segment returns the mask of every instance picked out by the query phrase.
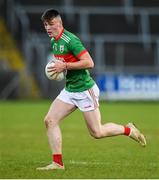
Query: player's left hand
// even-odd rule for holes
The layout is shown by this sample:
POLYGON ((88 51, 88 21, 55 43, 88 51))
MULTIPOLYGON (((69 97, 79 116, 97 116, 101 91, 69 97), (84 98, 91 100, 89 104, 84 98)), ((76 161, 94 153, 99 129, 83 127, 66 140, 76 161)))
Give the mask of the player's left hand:
POLYGON ((62 72, 66 70, 66 66, 65 62, 59 61, 55 61, 55 66, 54 64, 53 70, 58 73, 62 72))

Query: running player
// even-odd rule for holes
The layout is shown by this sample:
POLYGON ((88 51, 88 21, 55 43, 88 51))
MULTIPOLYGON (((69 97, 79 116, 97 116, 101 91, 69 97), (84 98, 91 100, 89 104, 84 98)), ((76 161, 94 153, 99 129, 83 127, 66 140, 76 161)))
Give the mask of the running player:
POLYGON ((64 165, 62 159, 62 138, 61 131, 59 125, 60 121, 68 115, 78 108, 82 111, 86 124, 91 135, 95 138, 101 138, 120 135, 125 135, 133 139, 139 143, 143 146, 147 145, 143 134, 131 123, 129 123, 125 126, 113 123, 101 124, 101 117, 99 109, 99 90, 95 82, 91 77, 88 70, 89 69, 94 67, 94 63, 89 53, 83 45, 78 37, 73 34, 65 29, 64 29, 61 17, 58 11, 53 9, 49 9, 44 12, 41 18, 45 28, 48 35, 51 39, 52 47, 52 52, 57 59, 62 60, 56 62, 54 67, 52 69, 57 72, 61 72, 67 70, 66 81, 65 87, 56 98, 51 105, 49 110, 45 118, 45 123, 47 131, 48 139, 51 148, 52 154, 52 164, 42 167, 36 169, 41 170, 64 169, 64 165), (56 110, 60 109, 60 111, 56 110))

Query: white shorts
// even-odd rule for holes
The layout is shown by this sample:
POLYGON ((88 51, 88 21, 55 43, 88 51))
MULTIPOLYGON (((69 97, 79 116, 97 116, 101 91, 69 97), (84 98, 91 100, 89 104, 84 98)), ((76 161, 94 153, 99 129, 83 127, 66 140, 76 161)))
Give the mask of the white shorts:
POLYGON ((81 92, 69 92, 64 89, 63 89, 57 97, 57 99, 59 99, 64 102, 70 104, 74 105, 80 109, 82 111, 88 111, 96 109, 99 105, 98 100, 99 102, 99 89, 97 85, 95 84, 93 87, 85 91, 81 92))

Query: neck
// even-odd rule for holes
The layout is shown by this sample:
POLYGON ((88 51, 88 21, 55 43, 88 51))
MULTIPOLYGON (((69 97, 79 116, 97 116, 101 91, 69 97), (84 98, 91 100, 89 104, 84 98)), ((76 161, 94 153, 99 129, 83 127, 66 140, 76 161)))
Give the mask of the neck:
POLYGON ((64 29, 65 28, 61 27, 58 32, 57 36, 53 37, 56 39, 54 40, 58 40, 61 36, 64 30, 64 29))

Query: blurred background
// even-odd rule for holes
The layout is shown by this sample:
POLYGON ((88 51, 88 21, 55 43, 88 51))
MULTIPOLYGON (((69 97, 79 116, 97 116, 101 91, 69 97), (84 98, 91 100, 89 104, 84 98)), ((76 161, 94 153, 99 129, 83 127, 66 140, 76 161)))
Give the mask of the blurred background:
POLYGON ((152 100, 156 101, 159 100, 159 0, 93 0, 89 1, 75 0, 34 0, 30 1, 26 0, 0 0, 0 100, 13 99, 31 99, 54 98, 63 87, 65 81, 59 82, 51 81, 46 78, 44 73, 44 69, 50 55, 50 40, 45 32, 43 25, 40 19, 43 12, 49 8, 54 8, 60 11, 62 16, 65 28, 80 37, 85 46, 89 51, 95 63, 95 68, 90 72, 98 84, 101 91, 101 100, 152 100))

